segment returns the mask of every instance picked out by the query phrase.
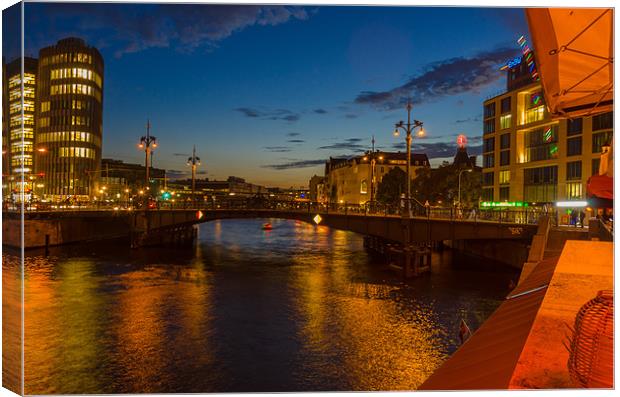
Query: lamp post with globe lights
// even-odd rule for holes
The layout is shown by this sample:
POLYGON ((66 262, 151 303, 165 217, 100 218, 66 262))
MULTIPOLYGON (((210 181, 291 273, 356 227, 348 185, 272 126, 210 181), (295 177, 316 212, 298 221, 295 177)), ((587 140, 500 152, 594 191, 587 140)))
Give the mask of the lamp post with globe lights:
POLYGON ((412 124, 411 119, 412 104, 409 100, 406 107, 407 111, 407 122, 402 121, 402 120, 395 124, 394 136, 398 137, 402 129, 406 134, 406 138, 407 154, 406 159, 407 165, 406 169, 407 179, 406 197, 407 205, 407 209, 403 215, 405 217, 409 217, 411 213, 411 199, 410 195, 411 189, 411 150, 412 134, 418 127, 417 137, 425 137, 425 132, 423 128, 423 122, 414 119, 412 124))
POLYGON ((195 179, 197 166, 201 165, 200 164, 200 158, 196 156, 196 149, 194 144, 193 149, 192 156, 188 158, 187 163, 187 165, 191 166, 192 176, 192 194, 191 198, 193 204, 195 200, 195 179))
POLYGON ((138 146, 138 148, 145 151, 145 186, 146 190, 150 190, 150 182, 149 175, 150 177, 149 162, 149 157, 151 156, 151 152, 157 147, 157 137, 150 135, 150 121, 147 120, 146 131, 146 135, 141 137, 138 146))

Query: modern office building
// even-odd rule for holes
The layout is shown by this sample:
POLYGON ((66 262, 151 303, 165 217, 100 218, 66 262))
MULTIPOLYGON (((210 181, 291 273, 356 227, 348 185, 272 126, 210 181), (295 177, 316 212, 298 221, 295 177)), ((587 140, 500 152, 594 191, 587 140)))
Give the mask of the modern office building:
MULTIPOLYGON (((134 194, 145 187, 146 170, 143 164, 126 163, 121 160, 103 158, 101 162, 101 170, 98 189, 94 194, 100 196, 103 194, 115 197, 118 193, 122 196, 127 193, 134 194)), ((150 167, 149 174, 149 178, 153 181, 151 187, 154 191, 153 196, 166 186, 166 170, 150 167)))
POLYGON ((34 173, 34 152, 36 119, 35 114, 37 75, 37 60, 29 57, 23 57, 23 76, 22 72, 22 58, 17 59, 3 66, 3 178, 3 192, 15 201, 22 201, 22 192, 26 201, 31 197, 33 190, 36 186, 36 177, 34 173), (22 99, 22 89, 24 94, 22 99))
POLYGON ((521 61, 503 69, 507 71, 507 91, 485 101, 483 105, 483 150, 482 201, 491 202, 527 203, 533 205, 584 199, 587 179, 598 171, 602 146, 611 142, 613 135, 613 112, 593 116, 570 119, 552 120, 546 108, 541 85, 532 69, 532 58, 527 63, 525 56, 521 61))
MULTIPOLYGON (((384 175, 397 166, 406 172, 407 164, 406 153, 394 152, 368 151, 362 155, 347 159, 330 158, 325 165, 325 193, 329 202, 357 204, 363 204, 372 199, 376 201, 376 193, 384 175), (370 184, 374 178, 374 187, 370 184)), ((426 154, 411 153, 411 180, 415 179, 417 170, 424 167, 431 167, 426 154)))
POLYGON ((58 41, 56 45, 41 49, 39 55, 36 120, 36 170, 42 177, 41 195, 48 199, 55 200, 71 197, 76 199, 87 200, 98 192, 98 188, 101 169, 103 93, 103 58, 97 49, 88 45, 80 38, 67 38, 58 41))

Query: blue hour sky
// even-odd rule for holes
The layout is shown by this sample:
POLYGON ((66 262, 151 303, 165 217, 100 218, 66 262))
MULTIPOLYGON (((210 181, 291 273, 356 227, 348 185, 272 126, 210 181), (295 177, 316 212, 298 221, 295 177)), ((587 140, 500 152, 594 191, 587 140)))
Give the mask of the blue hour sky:
MULTIPOLYGON (((468 135, 470 154, 480 153, 482 100, 505 89, 505 77, 498 67, 518 52, 517 37, 528 32, 523 10, 506 8, 458 8, 301 6, 242 6, 159 4, 83 4, 25 3, 25 53, 36 56, 39 49, 67 36, 79 36, 100 50, 105 60, 103 156, 131 162, 143 162, 143 153, 135 147, 148 119, 160 144, 154 158, 154 166, 167 169, 172 176, 185 177, 188 171, 186 160, 194 144, 202 160, 201 177, 224 179, 231 174, 265 186, 305 186, 313 174, 323 175, 324 161, 330 157, 355 155, 369 148, 372 134, 381 150, 404 150, 404 138, 392 137, 394 123, 406 117, 404 102, 410 97, 414 104, 413 117, 423 121, 429 137, 414 141, 414 152, 426 152, 434 164, 454 155, 456 134, 468 135)), ((13 50, 5 48, 5 57, 13 50)))

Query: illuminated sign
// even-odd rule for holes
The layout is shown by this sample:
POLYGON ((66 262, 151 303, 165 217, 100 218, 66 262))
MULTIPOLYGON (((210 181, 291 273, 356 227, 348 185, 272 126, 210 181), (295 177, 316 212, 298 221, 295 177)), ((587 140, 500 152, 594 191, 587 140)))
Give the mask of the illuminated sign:
POLYGON ((528 207, 528 204, 524 202, 483 202, 479 205, 484 208, 503 207, 528 207))
POLYGON ((460 148, 464 148, 466 146, 467 142, 467 138, 465 135, 461 134, 457 136, 457 144, 460 148))
POLYGON ((556 202, 556 207, 570 207, 574 208, 581 207, 585 207, 588 205, 587 201, 560 201, 556 202))
POLYGON ((532 49, 530 49, 524 36, 521 36, 517 41, 522 50, 523 58, 527 64, 528 70, 531 76, 534 81, 539 81, 540 79, 534 62, 532 49))
POLYGON ((321 222, 322 218, 318 213, 313 219, 314 221, 317 225, 321 222))
POLYGON ((502 70, 502 71, 510 69, 517 66, 521 63, 522 59, 521 55, 516 57, 510 60, 504 65, 499 69, 502 70))
POLYGON ((199 210, 199 211, 196 212, 196 216, 198 220, 202 219, 204 215, 204 213, 203 212, 199 210))

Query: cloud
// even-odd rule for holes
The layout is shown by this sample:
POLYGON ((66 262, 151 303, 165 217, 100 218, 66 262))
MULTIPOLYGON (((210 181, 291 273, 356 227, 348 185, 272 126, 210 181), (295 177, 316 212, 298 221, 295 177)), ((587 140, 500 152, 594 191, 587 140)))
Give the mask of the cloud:
POLYGON ((313 112, 317 114, 324 114, 328 113, 328 111, 324 109, 320 108, 316 109, 314 109, 313 112))
POLYGON ((296 139, 291 139, 293 140, 289 140, 286 142, 293 143, 304 143, 305 141, 306 140, 296 139))
MULTIPOLYGON (((417 142, 412 148, 412 153, 424 153, 430 158, 428 159, 435 158, 454 157, 457 151, 457 146, 455 142, 417 142)), ((469 155, 479 155, 482 150, 482 145, 477 145, 475 146, 467 146, 467 151, 469 155)), ((406 145, 403 141, 402 142, 391 145, 394 150, 406 151, 406 145)))
POLYGON ((236 108, 233 110, 240 112, 245 116, 251 118, 258 118, 264 120, 285 121, 291 123, 298 121, 300 118, 299 114, 287 109, 260 110, 255 108, 242 107, 236 108))
POLYGON ((53 40, 80 32, 93 41, 106 36, 107 44, 115 49, 115 55, 119 57, 125 54, 138 52, 151 48, 170 47, 182 52, 187 52, 198 48, 213 49, 223 40, 235 33, 253 26, 274 26, 294 20, 306 20, 310 15, 304 7, 271 5, 219 5, 185 4, 125 4, 29 3, 26 22, 30 26, 36 26, 29 22, 46 19, 55 23, 49 23, 51 31, 29 39, 48 41, 41 46, 52 44, 49 40, 53 40))
POLYGON ((291 137, 293 137, 301 135, 300 133, 296 132, 289 132, 291 133, 287 133, 286 136, 291 137))
POLYGON ((480 116, 478 116, 471 118, 471 117, 464 119, 459 119, 454 121, 455 124, 469 123, 476 122, 480 122, 481 120, 480 116))
POLYGON ((319 147, 318 149, 341 150, 350 150, 352 151, 363 150, 368 147, 359 143, 363 140, 360 138, 348 138, 346 140, 329 145, 319 147))
POLYGON ((378 92, 366 91, 359 94, 354 101, 358 104, 366 104, 382 110, 389 110, 401 107, 410 97, 414 105, 433 101, 442 97, 470 92, 476 92, 494 83, 504 76, 497 69, 499 65, 516 54, 518 49, 511 47, 478 53, 471 57, 456 57, 429 64, 417 75, 411 78, 404 84, 386 91, 378 92))
POLYGON ((348 114, 347 114, 344 116, 348 119, 355 119, 359 116, 358 115, 350 113, 348 114))
POLYGON ((273 152, 282 152, 282 153, 291 151, 291 148, 284 146, 269 146, 262 148, 266 151, 273 152))
POLYGON ((315 160, 305 160, 291 161, 286 163, 266 165, 263 165, 262 168, 268 168, 276 170, 283 170, 292 169, 307 168, 316 166, 324 164, 328 160, 324 159, 319 159, 315 160))

